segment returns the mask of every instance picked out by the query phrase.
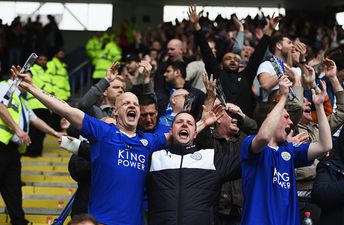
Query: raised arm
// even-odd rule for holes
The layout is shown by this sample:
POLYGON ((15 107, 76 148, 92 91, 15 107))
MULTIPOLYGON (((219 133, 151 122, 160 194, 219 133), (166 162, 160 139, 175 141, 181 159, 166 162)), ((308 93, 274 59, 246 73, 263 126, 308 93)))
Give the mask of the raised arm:
POLYGON ((342 85, 339 82, 337 75, 337 69, 336 65, 334 61, 325 58, 323 62, 325 66, 325 75, 329 80, 331 84, 336 100, 336 109, 332 114, 328 116, 328 120, 332 134, 336 132, 339 128, 339 127, 343 125, 344 121, 344 93, 342 85))
POLYGON ((216 80, 220 76, 221 70, 220 66, 211 49, 205 36, 202 32, 201 27, 199 23, 199 16, 197 12, 196 11, 196 6, 194 5, 190 6, 188 12, 189 20, 192 24, 194 28, 195 32, 194 33, 195 42, 200 48, 201 53, 203 58, 202 58, 205 64, 206 72, 207 70, 208 75, 213 74, 213 75, 216 80))
POLYGON ((312 96, 313 102, 315 106, 317 114, 319 129, 319 139, 317 142, 313 143, 310 144, 308 152, 308 160, 313 160, 318 157, 332 149, 332 139, 329 124, 324 110, 323 103, 325 99, 326 95, 326 85, 324 81, 320 81, 322 85, 322 89, 320 93, 317 93, 313 88, 312 91, 312 96))
POLYGON ((219 103, 220 104, 215 104, 212 109, 209 109, 207 108, 203 105, 202 117, 201 118, 197 123, 197 133, 199 133, 204 129, 209 126, 210 126, 215 123, 218 119, 222 117, 225 112, 225 108, 219 103))
POLYGON ((80 109, 86 113, 91 115, 95 115, 93 107, 97 102, 103 95, 104 91, 109 87, 111 82, 117 78, 118 72, 117 72, 120 65, 118 62, 114 62, 111 66, 111 67, 107 69, 106 76, 97 83, 90 88, 80 100, 78 105, 80 109))
POLYGON ((327 58, 325 58, 323 62, 325 66, 325 71, 324 69, 325 75, 329 80, 330 82, 334 93, 341 91, 343 91, 343 87, 342 86, 339 82, 337 75, 337 67, 334 61, 331 60, 327 58))
POLYGON ((149 95, 155 98, 156 99, 157 98, 155 93, 153 85, 151 81, 152 74, 152 70, 153 68, 150 62, 146 60, 142 60, 139 64, 139 69, 140 77, 141 75, 144 79, 143 84, 137 84, 133 85, 131 92, 132 92, 137 96, 149 95))
POLYGON ((244 44, 244 26, 239 19, 235 16, 232 17, 232 18, 234 25, 237 30, 237 35, 234 41, 233 47, 232 48, 232 52, 237 53, 235 54, 240 54, 243 48, 244 44))
POLYGON ((23 80, 20 84, 20 87, 32 94, 35 97, 40 101, 48 108, 54 112, 66 118, 75 128, 80 129, 81 129, 84 116, 84 113, 78 109, 72 107, 62 100, 58 98, 43 91, 32 84, 32 81, 29 74, 20 74, 16 67, 12 66, 11 71, 12 75, 23 78, 23 80))
POLYGON ((216 79, 213 79, 213 74, 212 76, 211 74, 209 78, 207 74, 205 74, 201 77, 203 78, 203 82, 205 86, 206 90, 206 97, 204 101, 204 104, 206 108, 210 110, 213 108, 215 100, 216 100, 216 79))
MULTIPOLYGON (((273 14, 272 17, 268 20, 267 21, 267 25, 264 29, 264 35, 255 48, 255 50, 250 58, 246 67, 242 73, 247 77, 247 79, 249 86, 252 86, 255 77, 259 66, 263 59, 265 55, 266 51, 271 39, 271 36, 282 17, 278 16, 276 17, 275 18, 273 14)), ((274 87, 278 82, 276 81, 275 85, 274 85, 270 88, 274 87)))
POLYGON ((293 123, 293 127, 295 127, 299 122, 303 114, 304 109, 303 108, 304 95, 303 94, 304 90, 301 83, 301 77, 302 75, 295 72, 289 67, 285 65, 286 74, 288 77, 294 81, 293 88, 295 94, 294 98, 287 102, 287 110, 293 123))
POLYGON ((238 121, 238 125, 241 131, 242 130, 244 133, 249 134, 253 134, 257 133, 258 126, 256 121, 249 117, 243 113, 240 107, 232 103, 226 103, 226 110, 232 118, 236 118, 238 121))
POLYGON ((284 107, 288 99, 289 89, 292 85, 292 82, 285 75, 280 78, 279 82, 280 92, 281 96, 279 101, 270 113, 269 113, 264 121, 261 126, 257 134, 254 138, 251 145, 251 152, 254 153, 258 153, 262 151, 268 144, 272 138, 278 127, 283 113, 284 107))

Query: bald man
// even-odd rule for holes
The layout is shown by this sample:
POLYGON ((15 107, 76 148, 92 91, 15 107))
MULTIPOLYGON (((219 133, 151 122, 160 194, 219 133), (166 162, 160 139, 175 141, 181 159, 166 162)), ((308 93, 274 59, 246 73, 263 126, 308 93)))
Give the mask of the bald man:
POLYGON ((167 47, 168 52, 167 53, 168 59, 172 61, 183 61, 183 51, 182 44, 181 40, 177 39, 173 39, 168 42, 167 47))
POLYGON ((148 134, 140 132, 135 132, 140 114, 140 110, 138 100, 134 94, 127 92, 120 95, 116 101, 114 112, 116 124, 108 124, 100 120, 96 119, 69 105, 56 97, 46 93, 32 84, 31 77, 27 74, 20 74, 16 68, 12 67, 11 71, 13 75, 22 77, 21 87, 29 92, 44 104, 49 109, 67 119, 72 125, 81 131, 81 135, 87 138, 91 145, 91 188, 89 204, 89 213, 96 218, 96 220, 102 224, 143 224, 141 213, 142 213, 143 189, 147 172, 149 154, 156 150, 165 148, 167 135, 161 134, 148 134))
MULTIPOLYGON (((189 92, 187 90, 183 89, 178 89, 174 91, 174 92, 171 96, 169 102, 169 103, 172 108, 172 113, 170 114, 166 114, 160 117, 159 123, 165 125, 169 125, 167 126, 171 127, 173 119, 174 119, 175 115, 184 110, 185 99, 188 94, 189 96, 189 92)), ((191 108, 191 104, 190 107, 188 110, 189 112, 191 108)))
MULTIPOLYGON (((154 87, 157 97, 158 103, 163 102, 167 103, 169 98, 170 97, 168 88, 166 86, 164 75, 168 66, 171 62, 178 62, 176 61, 183 62, 186 68, 186 66, 190 61, 191 60, 183 56, 183 50, 182 41, 178 39, 171 39, 167 44, 167 52, 164 61, 159 62, 158 67, 155 73, 154 80, 154 87)), ((159 103, 159 116, 162 116, 164 114, 166 107, 167 104, 164 104, 163 107, 159 103)))

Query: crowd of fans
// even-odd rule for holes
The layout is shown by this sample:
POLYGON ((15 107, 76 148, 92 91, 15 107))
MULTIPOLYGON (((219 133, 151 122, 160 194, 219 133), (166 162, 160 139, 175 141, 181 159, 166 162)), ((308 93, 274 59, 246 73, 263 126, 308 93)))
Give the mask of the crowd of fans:
MULTIPOLYGON (((45 132, 60 137, 60 146, 73 153, 69 165, 70 175, 79 183, 71 217, 89 212, 101 224, 208 224, 300 224, 308 211, 315 224, 342 224, 344 157, 342 126, 344 122, 344 30, 331 19, 316 22, 299 18, 284 18, 279 15, 248 17, 241 21, 233 14, 229 20, 218 16, 213 22, 205 12, 197 12, 195 6, 190 6, 187 20, 165 23, 140 33, 132 24, 124 21, 115 33, 110 29, 103 33, 97 32, 84 46, 93 66, 93 85, 77 103, 78 110, 66 104, 70 95, 66 66, 63 62, 62 41, 58 38, 40 50, 32 39, 29 46, 18 36, 32 32, 42 32, 42 40, 51 40, 44 30, 50 30, 56 38, 59 29, 51 16, 51 28, 42 28, 37 21, 26 25, 24 30, 16 19, 9 28, 2 26, 0 33, 15 32, 20 40, 14 47, 26 46, 19 51, 39 51, 39 59, 30 70, 30 75, 19 73, 16 67, 11 68, 12 75, 24 78, 19 91, 26 90, 29 109, 25 109, 48 123, 30 131, 29 136, 9 120, 7 115, 0 114, 2 124, 13 130, 19 145, 30 145, 25 154, 32 157, 41 156, 45 132), (69 136, 63 136, 59 131, 67 132, 69 136)), ((15 55, 9 42, 0 52, 11 63, 20 63, 3 53, 15 55)), ((21 208, 21 213, 9 212, 12 220, 22 224, 27 224, 21 208)), ((0 147, 6 149, 8 142, 4 142, 0 147)), ((13 190, 15 195, 21 195, 20 190, 13 190)), ((21 158, 14 156, 16 163, 21 158)), ((18 93, 18 105, 21 98, 18 93)), ((21 126, 20 122, 12 121, 21 126)))
POLYGON ((47 16, 48 20, 47 24, 43 26, 40 15, 37 15, 35 21, 32 21, 30 16, 25 24, 22 22, 19 16, 14 19, 10 25, 4 24, 0 18, 0 62, 1 64, 0 69, 4 72, 8 72, 11 65, 21 65, 32 52, 46 52, 47 56, 51 59, 55 53, 63 47, 64 41, 60 30, 54 16, 50 15, 47 16))

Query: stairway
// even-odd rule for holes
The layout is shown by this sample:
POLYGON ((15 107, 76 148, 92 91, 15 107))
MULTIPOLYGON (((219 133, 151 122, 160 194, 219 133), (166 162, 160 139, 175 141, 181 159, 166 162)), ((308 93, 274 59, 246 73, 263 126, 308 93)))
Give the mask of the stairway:
MULTIPOLYGON (((53 224, 54 219, 58 217, 75 191, 77 186, 75 181, 70 176, 68 172, 68 162, 70 157, 70 153, 58 148, 57 139, 51 136, 46 136, 44 144, 43 156, 38 158, 22 157, 22 181, 25 185, 22 187, 23 195, 23 207, 26 215, 25 216, 33 225, 48 224, 53 224)), ((10 219, 3 201, 0 197, 0 225, 10 224, 10 219)), ((66 224, 71 219, 68 217, 64 224, 66 224)))

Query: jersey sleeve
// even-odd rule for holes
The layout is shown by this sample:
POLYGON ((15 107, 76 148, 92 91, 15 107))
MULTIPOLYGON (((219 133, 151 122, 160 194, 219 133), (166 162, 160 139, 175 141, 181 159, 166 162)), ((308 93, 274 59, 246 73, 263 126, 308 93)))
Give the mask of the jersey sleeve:
POLYGON ((148 138, 149 140, 149 154, 153 153, 155 151, 160 150, 166 148, 167 142, 166 144, 166 139, 165 134, 149 134, 148 138))
POLYGON ((242 161, 247 160, 253 159, 254 158, 258 156, 259 156, 260 153, 258 153, 256 154, 251 152, 251 144, 255 136, 256 135, 248 135, 244 140, 241 145, 240 152, 240 157, 242 161))
POLYGON ((109 134, 111 134, 111 128, 113 125, 108 124, 102 121, 90 116, 86 114, 85 115, 82 124, 82 128, 80 134, 84 137, 88 139, 90 141, 98 141, 109 134))
POLYGON ((300 167, 308 166, 312 165, 313 161, 314 160, 310 161, 308 159, 308 150, 310 145, 310 141, 309 143, 305 143, 297 145, 294 144, 293 146, 294 148, 294 162, 295 168, 300 167))

